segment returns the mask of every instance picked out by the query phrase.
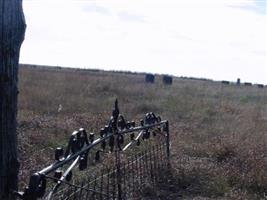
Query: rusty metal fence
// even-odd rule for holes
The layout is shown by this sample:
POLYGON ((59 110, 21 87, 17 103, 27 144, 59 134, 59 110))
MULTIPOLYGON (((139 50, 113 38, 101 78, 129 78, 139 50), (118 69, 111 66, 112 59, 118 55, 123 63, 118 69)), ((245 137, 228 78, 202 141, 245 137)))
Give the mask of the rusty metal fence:
POLYGON ((26 200, 47 199, 63 199, 67 200, 82 199, 139 199, 142 194, 149 188, 153 188, 158 183, 162 177, 164 170, 168 168, 169 164, 170 148, 169 125, 167 120, 161 120, 161 118, 153 113, 147 113, 138 126, 135 121, 126 121, 124 117, 119 113, 118 102, 116 99, 112 115, 107 126, 101 129, 97 139, 94 133, 87 134, 83 128, 73 132, 69 140, 66 150, 60 147, 55 150, 55 162, 47 167, 32 175, 28 185, 23 192, 16 192, 17 196, 22 199, 26 200))

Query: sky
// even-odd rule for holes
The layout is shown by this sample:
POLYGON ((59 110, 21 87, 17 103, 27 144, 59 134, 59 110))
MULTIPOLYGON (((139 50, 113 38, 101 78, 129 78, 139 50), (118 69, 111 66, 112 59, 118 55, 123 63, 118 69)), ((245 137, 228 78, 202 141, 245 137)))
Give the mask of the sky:
POLYGON ((267 84, 267 59, 266 55, 267 39, 267 25, 266 0, 24 0, 23 4, 27 27, 25 39, 21 49, 20 63, 97 69, 114 70, 123 70, 139 72, 148 72, 191 77, 208 78, 216 80, 226 80, 235 81, 239 77, 244 82, 262 83, 267 84))

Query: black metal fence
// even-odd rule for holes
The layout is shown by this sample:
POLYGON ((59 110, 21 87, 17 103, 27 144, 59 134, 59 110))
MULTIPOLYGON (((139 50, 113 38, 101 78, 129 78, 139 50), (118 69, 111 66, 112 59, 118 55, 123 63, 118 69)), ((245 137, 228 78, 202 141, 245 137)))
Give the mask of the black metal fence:
POLYGON ((47 199, 122 199, 138 199, 142 193, 146 193, 149 188, 152 188, 160 181, 163 171, 169 167, 170 146, 169 137, 169 125, 167 120, 162 121, 161 118, 153 113, 147 113, 138 127, 134 121, 126 121, 119 111, 118 102, 116 99, 112 115, 107 126, 101 129, 99 138, 96 138, 95 134, 91 133, 87 135, 86 131, 82 128, 78 131, 74 131, 70 138, 65 152, 61 146, 55 150, 55 162, 47 167, 32 175, 28 185, 23 192, 16 193, 20 198, 26 200, 47 199))

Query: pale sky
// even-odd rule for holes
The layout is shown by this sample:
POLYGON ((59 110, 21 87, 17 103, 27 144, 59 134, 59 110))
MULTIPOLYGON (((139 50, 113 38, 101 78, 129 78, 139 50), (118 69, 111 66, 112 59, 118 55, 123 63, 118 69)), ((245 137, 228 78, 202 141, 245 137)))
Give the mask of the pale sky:
POLYGON ((227 80, 234 81, 239 77, 243 81, 250 81, 254 83, 267 83, 267 70, 266 49, 267 45, 266 34, 267 21, 266 6, 266 0, 62 0, 24 0, 23 3, 27 26, 26 36, 21 51, 20 63, 86 68, 94 68, 110 70, 127 70, 141 72, 165 73, 180 76, 185 76, 209 78, 216 80, 227 80))

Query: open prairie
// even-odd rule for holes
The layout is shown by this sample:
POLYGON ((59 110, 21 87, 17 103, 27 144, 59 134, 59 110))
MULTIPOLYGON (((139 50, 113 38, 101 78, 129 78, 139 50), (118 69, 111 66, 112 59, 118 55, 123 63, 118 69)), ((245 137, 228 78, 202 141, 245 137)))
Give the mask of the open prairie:
POLYGON ((259 88, 255 86, 238 86, 234 84, 227 85, 208 80, 182 78, 174 77, 173 84, 169 86, 162 83, 162 76, 156 75, 154 84, 146 83, 144 74, 110 72, 94 70, 82 70, 58 68, 21 66, 19 78, 18 133, 19 152, 21 165, 20 178, 22 187, 31 173, 47 165, 53 158, 53 149, 60 145, 65 145, 68 137, 73 130, 83 127, 90 131, 97 133, 102 126, 106 123, 110 116, 114 100, 118 98, 121 111, 129 119, 140 119, 147 112, 154 112, 170 122, 171 144, 171 179, 169 185, 157 191, 157 195, 162 199, 167 196, 174 199, 179 197, 185 199, 264 199, 267 191, 267 88, 259 88))

